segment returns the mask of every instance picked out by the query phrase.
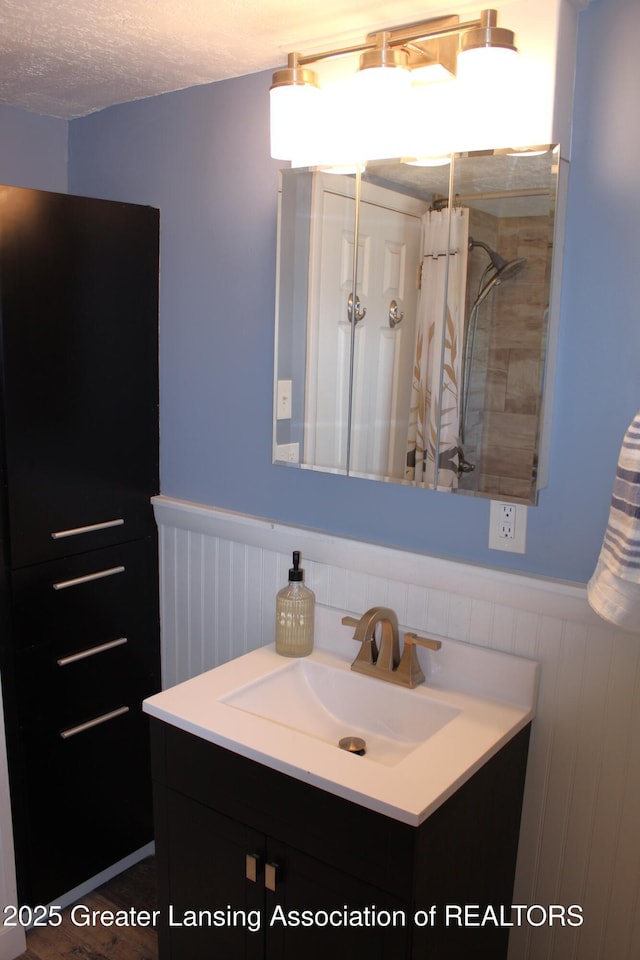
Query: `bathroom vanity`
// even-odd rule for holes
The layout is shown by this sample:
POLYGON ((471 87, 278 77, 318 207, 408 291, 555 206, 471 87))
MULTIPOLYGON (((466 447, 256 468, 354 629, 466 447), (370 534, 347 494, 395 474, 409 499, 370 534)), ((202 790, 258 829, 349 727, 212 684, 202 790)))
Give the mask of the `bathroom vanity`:
POLYGON ((151 718, 156 846, 159 875, 159 936, 161 960, 187 960, 217 955, 257 958, 352 956, 358 958, 506 958, 509 927, 503 923, 479 923, 486 910, 511 905, 530 725, 535 698, 536 666, 533 662, 443 640, 443 669, 428 687, 387 691, 388 683, 350 673, 346 657, 320 649, 303 661, 285 661, 265 647, 152 697, 144 705, 151 718), (321 711, 314 718, 315 700, 347 731, 356 729, 348 702, 360 713, 368 697, 375 708, 356 731, 370 738, 371 751, 360 757, 339 749, 332 729, 319 727, 321 711), (470 690, 470 678, 483 654, 489 657, 487 681, 495 684, 496 662, 512 661, 524 676, 512 683, 502 670, 512 700, 504 703, 470 690), (449 685, 451 669, 468 653, 469 673, 457 690, 449 685), (400 709, 399 726, 407 719, 414 733, 392 728, 399 696, 407 699, 407 711, 400 709), (380 730, 375 729, 376 700, 381 716, 380 730))
POLYGON ((529 729, 522 731, 419 827, 413 827, 340 798, 155 720, 152 731, 160 905, 159 931, 161 960, 199 960, 204 956, 272 958, 345 956, 345 948, 353 958, 467 958, 474 956, 506 957, 508 927, 461 925, 459 906, 475 905, 480 916, 488 905, 511 904, 529 729), (218 927, 193 914, 202 911, 220 911, 218 927), (335 911, 328 926, 325 916, 335 911))

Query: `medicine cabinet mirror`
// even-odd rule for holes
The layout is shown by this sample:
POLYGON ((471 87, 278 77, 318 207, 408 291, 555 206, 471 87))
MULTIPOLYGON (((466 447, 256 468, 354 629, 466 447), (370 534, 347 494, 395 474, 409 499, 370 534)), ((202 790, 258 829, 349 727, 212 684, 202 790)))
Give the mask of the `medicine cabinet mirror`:
POLYGON ((456 155, 439 165, 420 166, 398 161, 376 161, 346 174, 306 168, 281 170, 279 198, 274 415, 274 462, 438 490, 534 503, 545 480, 545 426, 551 402, 550 347, 559 271, 556 211, 560 163, 558 148, 456 155))

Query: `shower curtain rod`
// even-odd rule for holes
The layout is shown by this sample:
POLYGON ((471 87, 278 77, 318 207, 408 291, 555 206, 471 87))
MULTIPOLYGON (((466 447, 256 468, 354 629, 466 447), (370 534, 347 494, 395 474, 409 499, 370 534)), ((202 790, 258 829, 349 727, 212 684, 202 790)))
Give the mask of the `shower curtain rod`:
POLYGON ((479 193, 463 195, 459 194, 455 194, 455 201, 468 202, 475 199, 503 199, 550 195, 550 190, 546 188, 531 188, 527 190, 509 190, 479 193))
MULTIPOLYGON (((454 201, 456 204, 463 203, 468 203, 474 200, 505 199, 523 198, 539 196, 549 196, 551 192, 548 188, 531 188, 526 190, 519 189, 488 192, 482 192, 471 194, 454 194, 454 201)), ((437 209, 446 207, 449 202, 447 197, 433 199, 433 207, 437 209)))

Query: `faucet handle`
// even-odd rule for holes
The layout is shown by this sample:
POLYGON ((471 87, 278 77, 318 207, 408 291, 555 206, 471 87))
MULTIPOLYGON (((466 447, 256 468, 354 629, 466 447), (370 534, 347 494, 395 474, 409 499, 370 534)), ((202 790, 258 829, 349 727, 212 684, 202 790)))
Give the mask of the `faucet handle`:
MULTIPOLYGON (((355 633, 353 638, 361 643, 361 647, 356 658, 356 661, 373 665, 376 662, 378 653, 376 641, 373 636, 367 639, 362 640, 362 637, 355 633)), ((362 618, 357 618, 350 616, 344 616, 341 621, 343 625, 350 626, 357 629, 360 626, 362 618)))
POLYGON ((419 645, 435 651, 441 648, 441 642, 430 638, 420 637, 413 633, 405 633, 402 657, 396 671, 400 682, 412 688, 423 682, 425 677, 417 659, 415 647, 419 645))
POLYGON ((416 644, 425 647, 434 651, 441 649, 441 641, 435 640, 428 638, 420 637, 414 633, 404 633, 404 644, 414 645, 416 644))

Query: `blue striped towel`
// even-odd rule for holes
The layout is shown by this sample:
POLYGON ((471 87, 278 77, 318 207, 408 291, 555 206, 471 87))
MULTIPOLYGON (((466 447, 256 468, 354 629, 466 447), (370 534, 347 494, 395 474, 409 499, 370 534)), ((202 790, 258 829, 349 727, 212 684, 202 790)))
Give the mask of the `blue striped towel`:
POLYGON ((587 586, 588 598, 592 607, 600 616, 628 630, 640 631, 640 412, 638 412, 625 434, 618 462, 607 527, 597 566, 587 586))

